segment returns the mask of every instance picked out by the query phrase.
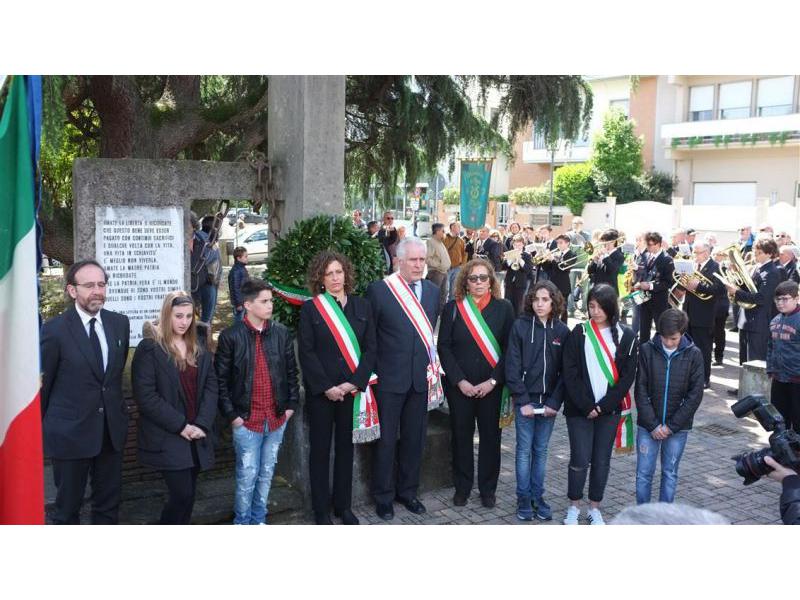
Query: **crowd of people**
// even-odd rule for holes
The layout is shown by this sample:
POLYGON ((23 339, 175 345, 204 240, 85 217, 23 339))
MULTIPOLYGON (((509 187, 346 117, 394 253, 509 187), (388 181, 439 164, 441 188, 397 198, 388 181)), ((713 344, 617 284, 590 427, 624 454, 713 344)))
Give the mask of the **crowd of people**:
MULTIPOLYGON (((798 297, 797 249, 784 232, 777 236, 765 225, 755 236, 743 226, 739 244, 721 249, 711 235, 698 240, 693 230, 675 230, 668 242, 654 230, 637 235, 633 244, 614 228, 588 233, 576 218, 569 232, 555 236, 548 224, 537 229, 511 222, 506 233, 486 227, 463 233, 459 223, 434 224, 427 242, 394 229, 392 213, 385 213, 382 224, 353 222, 380 241, 387 277, 371 283, 364 298, 355 295, 355 268, 343 253, 320 251, 308 265, 307 286, 312 298, 301 307, 297 337, 272 318, 273 288, 265 281, 247 276, 247 252, 237 247, 229 279, 234 324, 220 332, 215 353, 197 327, 203 316, 202 296, 179 290, 166 294, 158 320, 147 323, 132 362, 132 385, 138 409, 138 455, 140 463, 160 471, 168 490, 161 523, 190 523, 199 472, 214 465, 214 420, 218 412, 231 427, 235 457, 234 524, 264 524, 267 519, 269 491, 287 424, 300 407, 302 377, 309 430, 309 475, 315 523, 332 524, 331 513, 344 524, 359 524, 352 510, 353 444, 371 444, 370 487, 378 517, 393 520, 396 502, 415 515, 427 512, 418 494, 429 411, 447 402, 452 434, 453 505, 466 506, 475 487, 484 508, 496 505, 503 427, 515 423, 516 515, 521 521, 553 519, 545 488, 548 445, 558 413, 564 413, 569 441, 565 524, 578 524, 588 478, 588 523, 605 524, 601 508, 614 448, 636 452, 635 503, 649 503, 657 461, 661 456, 660 502, 671 503, 676 498, 679 465, 696 412, 709 385, 712 362, 721 363, 728 310, 740 335, 740 361, 764 359, 772 381, 772 400, 790 429, 800 431, 800 311, 798 297), (479 444, 476 486, 472 441, 477 425, 479 444), (568 313, 584 318, 571 329, 567 325, 568 313), (329 469, 333 449, 333 482, 329 469)), ((104 309, 107 274, 99 262, 84 259, 66 273, 66 290, 75 306, 42 326, 42 401, 45 453, 51 458, 57 490, 54 523, 77 523, 87 480, 92 477, 92 523, 117 523, 121 486, 122 455, 128 420, 121 382, 129 344, 128 317, 104 309)), ((784 515, 800 519, 800 476, 777 464, 771 476, 784 482, 784 515)))

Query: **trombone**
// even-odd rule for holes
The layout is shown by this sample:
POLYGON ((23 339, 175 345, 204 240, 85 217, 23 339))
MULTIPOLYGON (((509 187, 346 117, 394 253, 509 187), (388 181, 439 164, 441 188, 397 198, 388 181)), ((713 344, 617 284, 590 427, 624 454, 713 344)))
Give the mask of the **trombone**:
MULTIPOLYGON (((562 271, 571 269, 580 261, 584 258, 576 253, 572 257, 560 260, 557 266, 562 271)), ((592 256, 594 249, 592 242, 586 242, 582 248, 584 255, 592 256)))
POLYGON ((606 254, 609 254, 624 244, 625 240, 625 234, 623 233, 618 236, 610 240, 601 241, 597 242, 597 249, 591 243, 587 243, 593 250, 589 257, 589 261, 597 260, 599 258, 604 258, 606 254), (614 245, 612 250, 608 251, 606 249, 606 244, 613 243, 614 245))
POLYGON ((556 249, 552 249, 540 254, 535 255, 532 259, 533 264, 538 266, 543 264, 545 262, 552 260, 557 260, 558 257, 560 259, 561 251, 556 249))

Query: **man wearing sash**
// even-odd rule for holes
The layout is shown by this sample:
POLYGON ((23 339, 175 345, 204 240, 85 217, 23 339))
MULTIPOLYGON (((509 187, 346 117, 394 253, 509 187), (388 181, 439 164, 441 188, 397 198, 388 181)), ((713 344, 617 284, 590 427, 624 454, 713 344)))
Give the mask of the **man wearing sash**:
POLYGON ((441 403, 442 394, 439 379, 439 363, 432 334, 438 317, 439 289, 432 282, 423 279, 426 257, 426 246, 419 238, 407 237, 397 245, 398 272, 381 281, 373 282, 366 292, 372 307, 376 331, 377 349, 376 372, 378 379, 376 390, 381 435, 375 446, 373 461, 372 488, 378 516, 389 521, 395 516, 392 503, 395 499, 416 515, 424 513, 425 508, 417 497, 422 456, 427 429, 427 411, 441 403), (395 482, 394 469, 395 457, 397 457, 397 476, 395 482))

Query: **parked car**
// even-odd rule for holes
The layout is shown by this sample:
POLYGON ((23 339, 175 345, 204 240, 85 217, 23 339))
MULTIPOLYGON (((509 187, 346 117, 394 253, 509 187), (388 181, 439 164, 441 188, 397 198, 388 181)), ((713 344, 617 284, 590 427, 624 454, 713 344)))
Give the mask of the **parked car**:
POLYGON ((245 208, 240 208, 235 210, 229 210, 226 216, 230 225, 233 226, 239 218, 243 219, 245 223, 264 224, 268 223, 266 215, 261 215, 253 212, 249 209, 245 208))
POLYGON ((259 262, 265 262, 268 254, 268 243, 269 231, 267 227, 253 232, 239 244, 246 249, 248 253, 248 263, 251 264, 259 262))

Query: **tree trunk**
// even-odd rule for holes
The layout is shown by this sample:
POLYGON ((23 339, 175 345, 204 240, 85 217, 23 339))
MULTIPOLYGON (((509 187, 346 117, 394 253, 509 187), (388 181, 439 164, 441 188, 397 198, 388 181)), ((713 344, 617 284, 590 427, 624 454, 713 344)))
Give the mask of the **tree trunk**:
POLYGON ((70 265, 74 263, 72 208, 55 208, 52 216, 40 215, 40 222, 43 228, 42 243, 42 251, 45 255, 66 265, 70 265))

